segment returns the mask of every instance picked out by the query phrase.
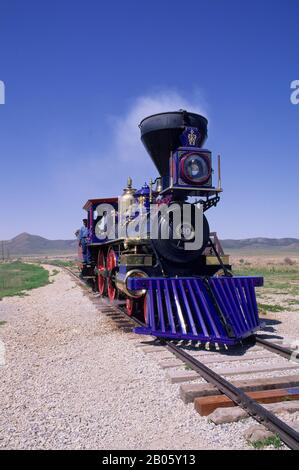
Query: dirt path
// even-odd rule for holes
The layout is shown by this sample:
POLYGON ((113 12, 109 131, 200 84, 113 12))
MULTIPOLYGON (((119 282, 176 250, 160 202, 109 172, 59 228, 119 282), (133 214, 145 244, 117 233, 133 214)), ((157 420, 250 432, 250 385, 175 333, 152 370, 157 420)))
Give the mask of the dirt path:
POLYGON ((115 322, 99 311, 99 304, 91 299, 80 285, 67 273, 59 269, 59 273, 52 277, 52 284, 30 291, 26 297, 4 298, 0 303, 0 320, 6 320, 6 324, 0 326, 0 340, 4 343, 6 351, 5 365, 0 366, 0 448, 5 449, 193 449, 242 449, 249 448, 243 436, 246 429, 255 422, 250 418, 244 421, 216 426, 205 417, 200 417, 194 410, 193 404, 185 405, 179 398, 179 384, 170 384, 166 377, 166 371, 160 368, 157 354, 145 354, 138 345, 144 338, 117 328, 115 322))
POLYGON ((1 405, 0 428, 0 448, 107 448, 207 448, 218 445, 218 441, 212 442, 204 437, 208 423, 201 423, 192 406, 188 407, 181 402, 176 389, 165 380, 164 373, 153 360, 136 348, 135 341, 128 341, 128 334, 115 329, 111 320, 101 314, 94 304, 68 274, 60 270, 50 285, 30 291, 27 297, 4 298, 0 303, 0 319, 8 322, 0 327, 0 336, 6 347, 6 364, 0 367, 0 401, 1 405))

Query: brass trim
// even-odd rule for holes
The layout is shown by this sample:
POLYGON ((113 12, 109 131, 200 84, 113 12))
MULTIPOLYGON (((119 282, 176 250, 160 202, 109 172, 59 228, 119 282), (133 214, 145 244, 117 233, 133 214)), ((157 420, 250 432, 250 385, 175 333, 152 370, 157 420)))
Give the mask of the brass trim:
POLYGON ((139 269, 133 269, 129 271, 123 276, 119 277, 119 272, 116 278, 116 282, 117 288, 123 292, 128 296, 132 298, 139 298, 145 295, 146 291, 145 289, 135 290, 137 291, 129 290, 127 287, 127 282, 129 277, 134 277, 132 276, 136 275, 136 277, 146 278, 149 276, 145 272, 139 269))
POLYGON ((152 261, 153 258, 152 255, 144 254, 133 254, 129 253, 131 254, 122 254, 120 258, 120 264, 126 266, 152 266, 153 262, 152 261))
MULTIPOLYGON (((216 256, 206 256, 206 265, 220 265, 218 260, 216 256)), ((223 264, 226 265, 230 264, 229 263, 229 255, 224 255, 220 256, 221 259, 223 264)))

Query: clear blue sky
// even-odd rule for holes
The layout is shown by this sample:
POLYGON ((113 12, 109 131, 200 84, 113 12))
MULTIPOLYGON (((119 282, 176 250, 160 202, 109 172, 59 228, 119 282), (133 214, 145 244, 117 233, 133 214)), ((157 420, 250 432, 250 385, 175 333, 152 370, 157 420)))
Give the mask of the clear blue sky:
POLYGON ((299 105, 295 106, 290 103, 290 82, 299 78, 299 0, 208 0, 149 0, 104 1, 98 0, 0 0, 0 79, 6 84, 6 105, 0 105, 0 210, 0 239, 8 239, 23 231, 51 238, 71 238, 82 220, 82 204, 90 197, 119 195, 127 176, 131 175, 137 186, 156 173, 138 138, 137 122, 143 114, 186 107, 206 113, 210 121, 207 148, 222 155, 224 195, 218 207, 210 211, 211 228, 226 238, 299 236, 298 198, 299 164, 299 105))

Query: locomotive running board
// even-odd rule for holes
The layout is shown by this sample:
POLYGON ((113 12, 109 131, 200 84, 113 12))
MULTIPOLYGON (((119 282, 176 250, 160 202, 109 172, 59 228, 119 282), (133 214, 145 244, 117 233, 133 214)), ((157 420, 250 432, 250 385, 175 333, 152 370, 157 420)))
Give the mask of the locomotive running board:
POLYGON ((194 278, 129 278, 128 283, 128 288, 133 290, 142 289, 147 289, 146 301, 147 305, 147 326, 135 328, 136 333, 180 340, 189 340, 219 343, 230 345, 235 344, 254 333, 260 326, 255 291, 255 287, 263 285, 263 277, 224 277, 194 278))

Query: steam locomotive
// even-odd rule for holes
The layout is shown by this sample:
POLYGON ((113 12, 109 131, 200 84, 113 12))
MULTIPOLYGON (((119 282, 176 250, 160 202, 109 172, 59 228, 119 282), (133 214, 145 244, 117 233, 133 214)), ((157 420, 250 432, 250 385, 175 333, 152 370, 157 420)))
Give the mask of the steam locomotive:
POLYGON ((225 255, 215 232, 211 232, 205 213, 218 204, 222 190, 220 160, 218 155, 218 177, 217 186, 213 186, 212 153, 203 147, 207 134, 208 120, 201 115, 181 110, 157 114, 144 118, 139 125, 142 141, 160 175, 154 180, 136 190, 130 177, 121 197, 89 199, 84 206, 87 214, 89 261, 83 264, 82 253, 78 253, 82 277, 93 280, 101 296, 107 297, 110 301, 124 304, 128 315, 136 317, 142 324, 134 330, 138 333, 180 340, 191 340, 232 345, 253 334, 260 327, 255 291, 255 287, 263 285, 263 277, 232 276, 229 256, 225 255))

